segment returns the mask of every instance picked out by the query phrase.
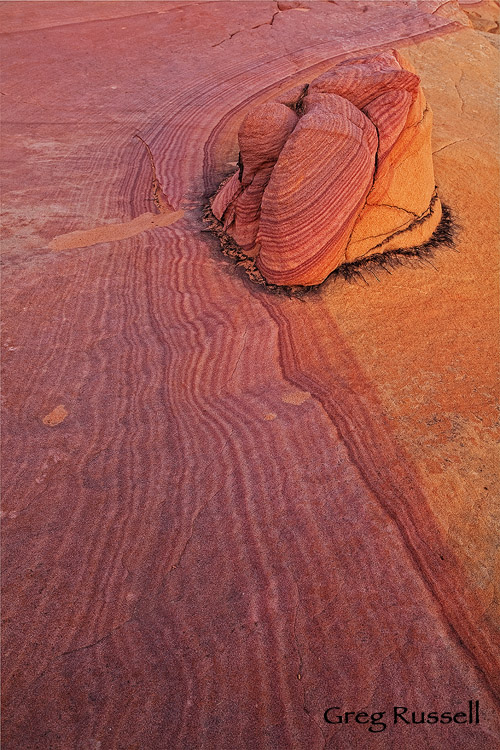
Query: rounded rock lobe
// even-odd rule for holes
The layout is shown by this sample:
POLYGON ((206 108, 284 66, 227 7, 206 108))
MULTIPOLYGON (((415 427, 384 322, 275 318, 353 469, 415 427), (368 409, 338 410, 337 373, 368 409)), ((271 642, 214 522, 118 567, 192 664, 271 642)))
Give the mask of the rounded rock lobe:
POLYGON ((239 168, 221 187, 211 203, 212 211, 226 232, 249 258, 253 258, 264 279, 271 284, 308 286, 320 283, 341 264, 389 249, 411 246, 416 237, 420 243, 430 238, 441 218, 441 206, 435 192, 431 147, 432 113, 426 103, 417 74, 396 50, 345 61, 319 76, 307 87, 300 86, 281 94, 279 99, 261 104, 245 116, 238 135, 240 151, 239 168))

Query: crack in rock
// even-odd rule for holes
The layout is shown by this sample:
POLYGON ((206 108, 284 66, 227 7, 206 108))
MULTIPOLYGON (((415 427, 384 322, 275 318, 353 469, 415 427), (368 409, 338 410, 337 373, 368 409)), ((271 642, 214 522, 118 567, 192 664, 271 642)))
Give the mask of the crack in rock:
POLYGON ((282 12, 287 12, 284 10, 279 9, 274 12, 270 20, 256 25, 249 28, 238 29, 238 30, 232 33, 227 37, 215 44, 211 45, 213 48, 221 46, 235 36, 243 32, 248 31, 254 30, 266 25, 273 26, 274 20, 277 15, 282 12))
POLYGON ((121 623, 113 628, 106 634, 97 640, 88 644, 78 647, 69 650, 61 653, 57 658, 75 653, 80 651, 85 650, 92 648, 101 643, 110 637, 113 633, 132 621, 135 618, 130 618, 125 621, 121 623))

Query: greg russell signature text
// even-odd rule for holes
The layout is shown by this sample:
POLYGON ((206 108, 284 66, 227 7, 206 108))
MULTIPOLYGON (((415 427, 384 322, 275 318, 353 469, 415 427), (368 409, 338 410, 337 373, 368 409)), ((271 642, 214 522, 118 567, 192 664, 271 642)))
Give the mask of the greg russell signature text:
POLYGON ((385 731, 388 725, 435 725, 444 724, 471 725, 480 723, 479 700, 470 700, 466 708, 458 711, 430 711, 414 710, 405 706, 395 706, 388 710, 369 713, 365 711, 348 711, 342 712, 340 707, 335 706, 327 708, 324 714, 324 719, 328 724, 337 725, 355 724, 367 725, 368 731, 373 733, 385 731))

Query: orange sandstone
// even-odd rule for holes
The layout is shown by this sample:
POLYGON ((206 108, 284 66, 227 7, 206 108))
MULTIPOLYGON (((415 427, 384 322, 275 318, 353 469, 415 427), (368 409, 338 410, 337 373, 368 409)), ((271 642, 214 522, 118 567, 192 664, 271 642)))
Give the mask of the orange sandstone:
POLYGON ((255 263, 267 282, 282 285, 313 285, 321 282, 342 263, 389 250, 420 245, 431 237, 441 218, 441 205, 435 191, 431 146, 432 114, 420 86, 420 78, 398 52, 394 50, 345 61, 313 80, 311 84, 283 93, 278 99, 260 105, 246 116, 239 131, 240 168, 220 189, 212 202, 212 211, 227 233, 255 263))

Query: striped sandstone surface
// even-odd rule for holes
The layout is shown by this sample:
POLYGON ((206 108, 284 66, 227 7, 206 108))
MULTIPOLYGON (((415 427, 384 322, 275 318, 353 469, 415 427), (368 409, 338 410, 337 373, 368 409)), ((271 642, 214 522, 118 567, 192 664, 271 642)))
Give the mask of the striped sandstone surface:
POLYGON ((309 286, 319 284, 341 264, 389 250, 422 245, 431 238, 441 219, 441 203, 436 194, 431 149, 432 114, 419 85, 419 77, 396 49, 344 61, 312 81, 259 106, 245 117, 238 133, 240 168, 221 187, 211 203, 212 212, 247 257, 253 258, 264 279, 271 284, 309 286))
POLYGON ((498 168, 495 85, 499 53, 489 14, 481 30, 482 5, 432 2, 342 2, 2 3, 3 53, 3 371, 3 747, 9 750, 317 749, 364 749, 376 741, 382 748, 485 749, 498 748, 498 580, 494 574, 498 527, 495 454, 498 340, 496 253, 498 168), (460 225, 455 249, 438 252, 431 265, 368 276, 366 285, 327 282, 313 296, 289 299, 252 284, 223 256, 213 236, 203 232, 202 207, 236 166, 239 130, 247 113, 351 59, 395 49, 416 69, 434 116, 432 143, 436 186, 460 225), (390 712, 395 704, 419 711, 463 711, 469 700, 480 700, 480 725, 391 726, 375 739, 363 724, 327 725, 322 718, 326 708, 390 712))

